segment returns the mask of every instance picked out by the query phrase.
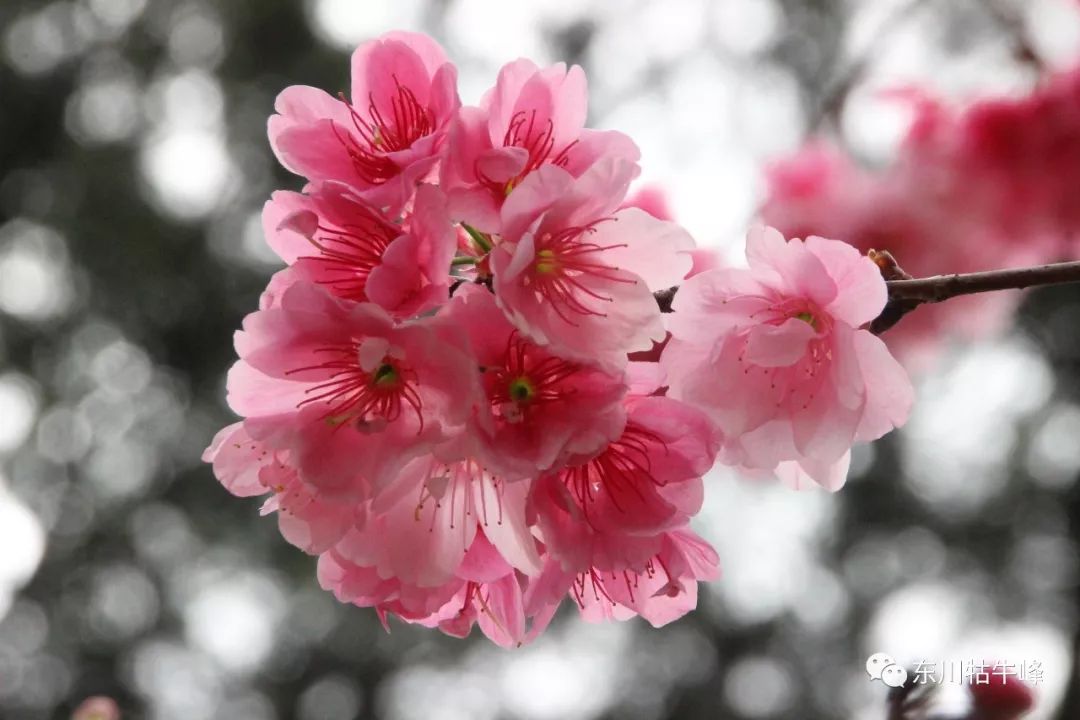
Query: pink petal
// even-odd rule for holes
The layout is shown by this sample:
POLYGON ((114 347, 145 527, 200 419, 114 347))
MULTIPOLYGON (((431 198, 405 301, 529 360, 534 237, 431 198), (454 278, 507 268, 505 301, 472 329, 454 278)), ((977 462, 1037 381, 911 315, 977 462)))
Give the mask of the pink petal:
POLYGON ((763 367, 787 367, 801 359, 807 354, 807 344, 818 334, 810 324, 798 318, 790 318, 779 325, 758 325, 751 329, 748 336, 744 358, 746 362, 763 367))
POLYGON ((483 532, 506 561, 526 575, 538 575, 542 567, 535 540, 526 520, 525 508, 529 482, 505 482, 497 489, 486 474, 481 482, 475 484, 474 491, 477 495, 476 504, 481 507, 497 506, 499 511, 491 513, 482 520, 483 532))
POLYGON ((884 343, 877 337, 865 331, 859 331, 854 336, 855 349, 867 389, 865 412, 858 429, 858 438, 863 441, 875 440, 891 430, 904 424, 908 419, 914 400, 914 389, 906 372, 890 353, 884 343))
POLYGON ((374 103, 385 117, 393 117, 392 102, 397 95, 399 86, 408 89, 423 108, 428 105, 432 71, 427 68, 421 56, 412 46, 415 41, 429 46, 433 41, 414 34, 406 35, 402 33, 392 39, 384 37, 367 42, 357 48, 352 57, 352 78, 351 101, 364 114, 370 103, 374 103))
POLYGON ((690 252, 694 247, 694 239, 677 224, 656 219, 647 213, 636 208, 629 208, 618 212, 614 217, 614 221, 600 224, 591 241, 603 246, 612 245, 617 246, 604 252, 604 260, 613 266, 633 273, 642 278, 653 291, 679 285, 693 267, 690 252))
POLYGON ((203 453, 202 461, 213 463, 214 475, 231 494, 241 497, 264 495, 269 490, 259 479, 260 470, 268 462, 273 460, 273 455, 260 443, 252 439, 245 430, 242 421, 223 428, 216 434, 211 444, 203 453))
POLYGON ((817 485, 831 492, 835 492, 842 488, 846 481, 851 458, 849 451, 843 455, 840 459, 831 463, 818 462, 811 459, 805 459, 798 461, 786 461, 779 464, 775 471, 778 478, 787 486, 797 490, 805 490, 817 485))
POLYGON ((778 283, 776 287, 791 296, 807 298, 824 308, 836 297, 837 287, 820 260, 799 240, 788 241, 774 228, 755 226, 747 234, 746 254, 751 267, 757 271, 774 274, 778 283))
POLYGON ((838 288, 837 296, 828 306, 829 313, 856 328, 875 319, 881 312, 887 300, 887 289, 879 269, 870 259, 848 244, 811 235, 806 241, 807 249, 819 258, 838 288))

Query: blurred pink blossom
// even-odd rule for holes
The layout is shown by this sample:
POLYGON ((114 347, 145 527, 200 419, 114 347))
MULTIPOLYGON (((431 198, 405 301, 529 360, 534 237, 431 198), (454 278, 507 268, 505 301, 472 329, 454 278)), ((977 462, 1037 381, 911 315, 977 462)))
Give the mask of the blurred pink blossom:
MULTIPOLYGON (((889 93, 891 101, 909 103, 915 117, 895 160, 882 169, 864 169, 841 150, 818 139, 767 169, 768 192, 761 219, 790 237, 826 236, 840 239, 862 250, 889 250, 909 274, 918 277, 1026 266, 1073 258, 1080 253, 1080 77, 1079 69, 1050 76, 1024 97, 983 99, 955 109, 915 88, 889 93)), ((914 367, 925 366, 944 339, 971 339, 1002 330, 1019 298, 1013 292, 955 298, 946 304, 927 306, 905 318, 886 335, 886 342, 914 367)))

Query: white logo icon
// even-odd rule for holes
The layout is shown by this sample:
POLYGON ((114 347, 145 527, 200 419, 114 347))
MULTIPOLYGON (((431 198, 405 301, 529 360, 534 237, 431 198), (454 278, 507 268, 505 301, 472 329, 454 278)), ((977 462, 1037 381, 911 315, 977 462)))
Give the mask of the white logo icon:
POLYGON ((884 653, 875 653, 866 661, 866 670, 872 680, 879 680, 889 687, 898 688, 903 686, 908 677, 907 671, 901 666, 896 663, 892 657, 884 653))
POLYGON ((877 653, 870 656, 866 663, 866 669, 869 675, 872 680, 881 680, 883 668, 896 664, 892 657, 884 653, 877 653))
POLYGON ((907 673, 906 669, 897 664, 893 664, 883 668, 881 679, 884 684, 893 688, 898 688, 903 686, 907 680, 907 673))

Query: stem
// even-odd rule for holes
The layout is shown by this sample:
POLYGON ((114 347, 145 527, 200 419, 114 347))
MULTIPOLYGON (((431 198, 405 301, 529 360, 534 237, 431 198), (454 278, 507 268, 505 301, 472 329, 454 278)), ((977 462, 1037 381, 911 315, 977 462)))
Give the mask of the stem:
POLYGON ((485 234, 465 223, 461 223, 461 225, 469 235, 470 237, 482 252, 487 253, 491 251, 492 245, 490 238, 485 234))
POLYGON ((478 258, 470 256, 460 256, 452 258, 451 262, 451 267, 459 266, 474 265, 480 262, 478 258))
POLYGON ((1035 286, 1061 284, 1080 281, 1080 261, 1074 261, 1015 269, 936 276, 925 278, 905 280, 892 280, 887 282, 890 299, 916 300, 921 303, 932 303, 939 302, 958 296, 998 290, 1021 289, 1035 286))

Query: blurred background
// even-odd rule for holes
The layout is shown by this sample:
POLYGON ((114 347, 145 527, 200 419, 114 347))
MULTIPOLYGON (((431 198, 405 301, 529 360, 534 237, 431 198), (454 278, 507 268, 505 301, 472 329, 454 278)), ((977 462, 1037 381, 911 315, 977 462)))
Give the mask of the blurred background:
POLYGON ((1067 69, 1080 60, 1080 4, 1069 0, 552 0, 534 3, 480 0, 3 0, 0 4, 0 718, 67 718, 88 695, 112 695, 130 719, 427 719, 746 718, 884 720, 886 687, 868 680, 863 664, 871 653, 887 652, 909 667, 920 661, 1000 660, 1042 669, 1034 718, 1080 719, 1077 546, 1080 532, 1080 287, 1031 292, 1007 332, 972 343, 945 343, 932 366, 919 372, 918 408, 906 429, 856 453, 850 484, 834 497, 715 472, 697 528, 719 549, 724 578, 703 590, 698 611, 660 631, 639 622, 586 625, 570 607, 539 642, 512 652, 395 623, 387 635, 371 611, 339 605, 315 583, 315 560, 286 544, 258 504, 229 497, 198 458, 217 428, 232 420, 224 402, 224 375, 234 356, 230 337, 279 263, 262 241, 258 212, 271 190, 302 185, 275 164, 264 135, 276 92, 293 83, 347 90, 349 52, 360 42, 394 27, 428 31, 459 66, 463 102, 476 102, 503 63, 517 57, 580 63, 590 77, 592 126, 628 132, 643 148, 643 177, 667 190, 675 215, 700 242, 734 256, 764 194, 764 164, 799 148, 813 131, 831 136, 867 165, 889 162, 910 121, 902 106, 880 102, 881 88, 912 83, 957 101, 1031 89, 1042 66, 1067 69))

